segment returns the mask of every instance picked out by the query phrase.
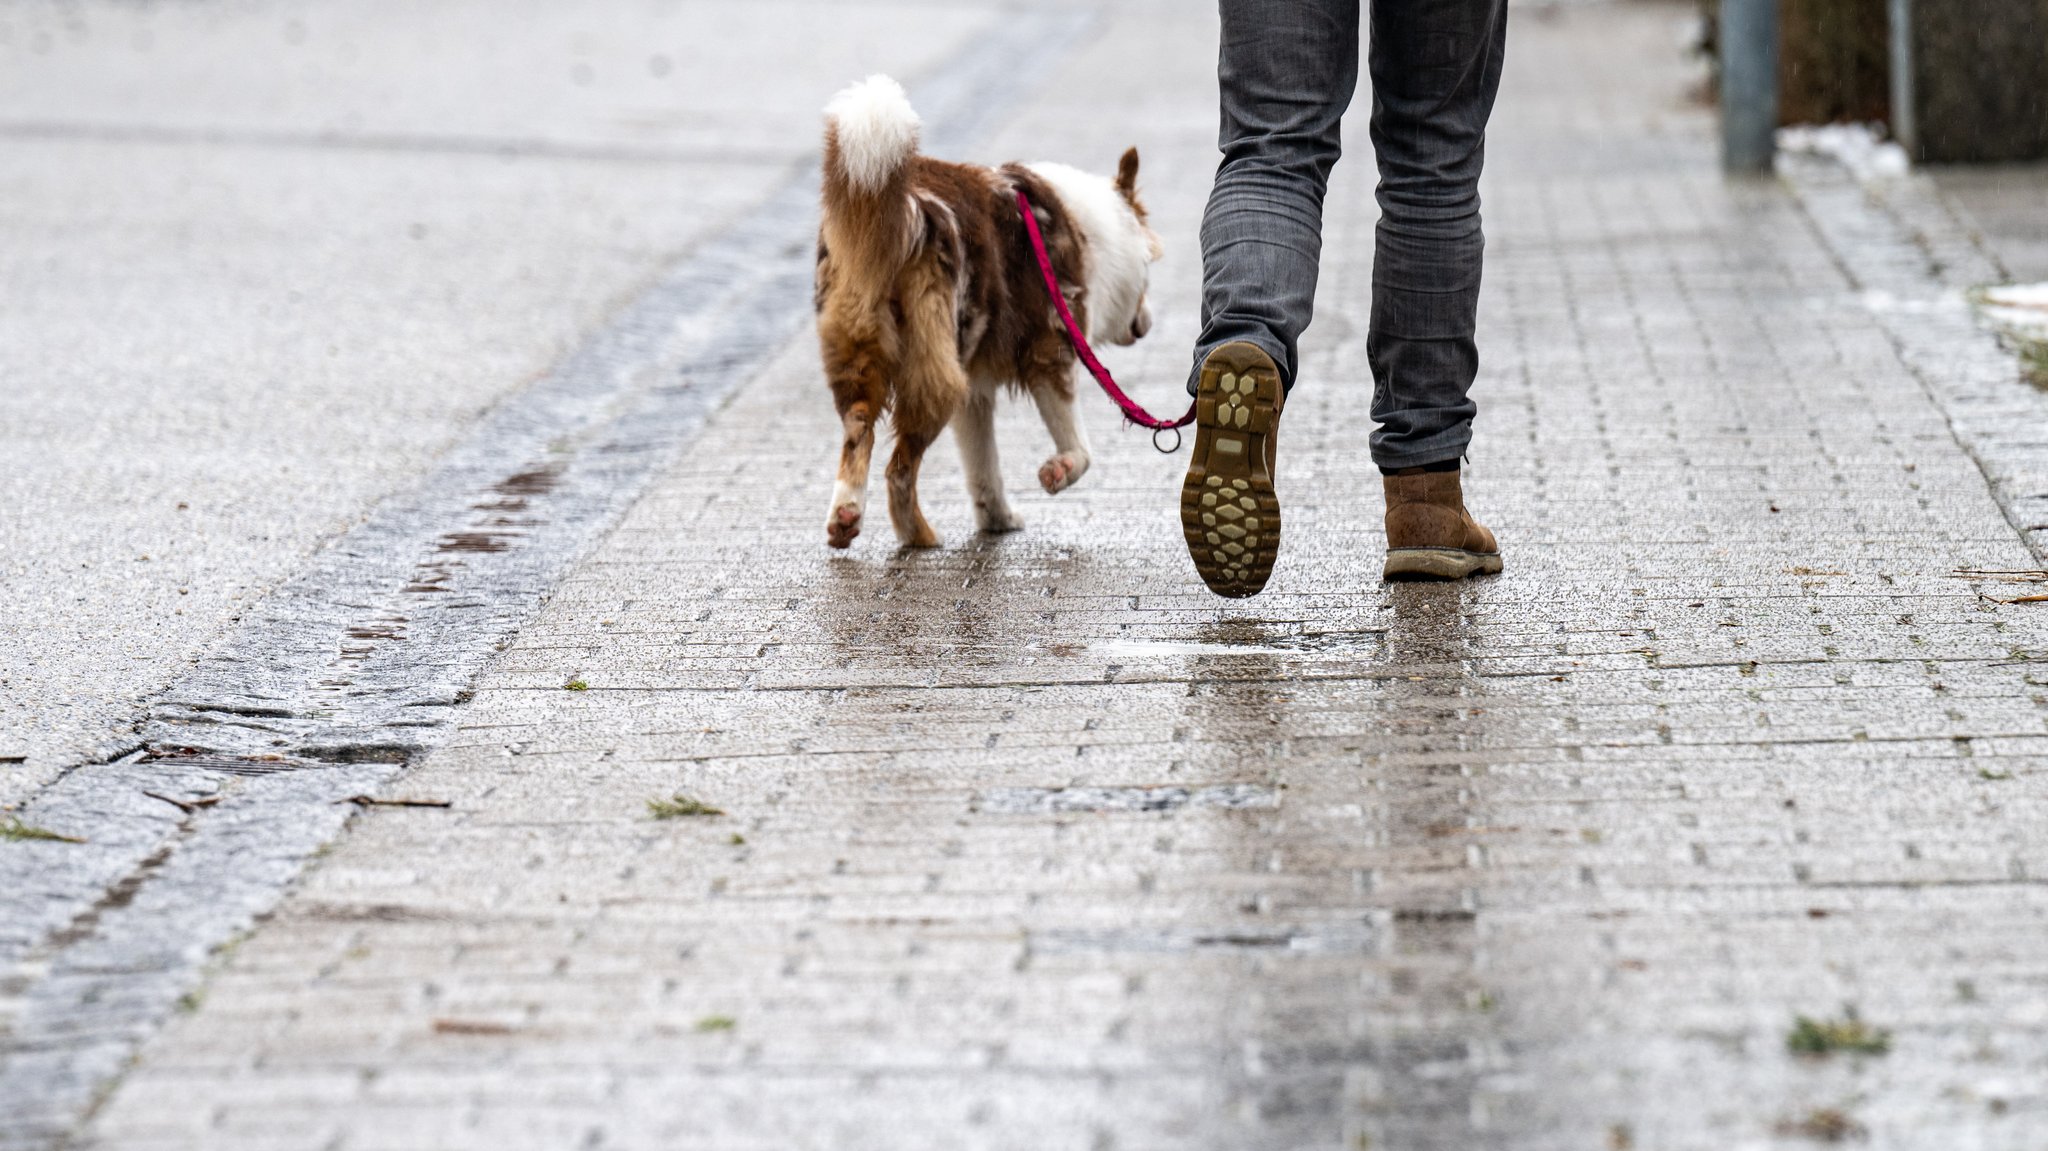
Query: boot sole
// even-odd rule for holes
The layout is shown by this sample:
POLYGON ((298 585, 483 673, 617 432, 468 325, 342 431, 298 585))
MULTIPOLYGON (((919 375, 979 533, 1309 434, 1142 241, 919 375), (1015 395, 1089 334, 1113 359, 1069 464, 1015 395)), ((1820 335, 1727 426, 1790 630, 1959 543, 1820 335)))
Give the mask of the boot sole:
POLYGON ((1388 550, 1383 573, 1384 580, 1458 580, 1477 574, 1497 574, 1503 570, 1502 557, 1497 553, 1480 553, 1454 548, 1403 548, 1388 550))
POLYGON ((1266 461, 1268 440, 1275 428, 1281 397, 1280 375, 1270 358, 1253 344, 1235 343, 1218 348, 1205 360, 1198 379, 1196 437, 1180 503, 1184 537, 1198 573, 1214 594, 1237 599, 1258 594, 1268 581, 1277 556, 1280 534, 1280 508, 1266 461))

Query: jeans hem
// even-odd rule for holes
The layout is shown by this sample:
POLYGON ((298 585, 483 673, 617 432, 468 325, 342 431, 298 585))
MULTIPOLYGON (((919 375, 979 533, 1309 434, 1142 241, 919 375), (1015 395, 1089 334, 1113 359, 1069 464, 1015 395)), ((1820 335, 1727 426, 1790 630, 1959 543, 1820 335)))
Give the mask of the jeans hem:
POLYGON ((1390 449, 1374 444, 1371 453, 1374 464, 1379 468, 1394 469, 1424 466, 1450 459, 1460 458, 1465 455, 1472 439, 1470 426, 1443 433, 1417 444, 1397 449, 1390 449))

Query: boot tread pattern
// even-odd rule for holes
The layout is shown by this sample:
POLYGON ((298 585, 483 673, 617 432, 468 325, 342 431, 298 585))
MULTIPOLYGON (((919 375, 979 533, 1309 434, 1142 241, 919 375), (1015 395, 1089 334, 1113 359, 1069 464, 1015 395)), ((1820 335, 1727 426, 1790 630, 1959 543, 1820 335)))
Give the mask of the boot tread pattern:
POLYGON ((1197 428, 1193 457, 1182 494, 1182 520, 1185 538, 1199 575, 1214 593, 1238 599, 1259 593, 1269 578, 1279 549, 1280 510, 1268 469, 1266 438, 1274 428, 1280 388, 1278 374, 1264 354, 1246 345, 1228 345, 1212 354, 1202 370, 1197 395, 1197 428))

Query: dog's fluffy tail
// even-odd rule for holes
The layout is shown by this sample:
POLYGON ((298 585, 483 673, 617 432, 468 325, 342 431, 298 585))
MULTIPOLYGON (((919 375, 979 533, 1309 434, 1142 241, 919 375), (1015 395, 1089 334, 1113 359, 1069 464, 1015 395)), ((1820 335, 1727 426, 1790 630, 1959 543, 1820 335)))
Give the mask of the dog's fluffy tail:
POLYGON ((855 194, 878 195, 894 184, 918 145, 921 122, 900 85, 890 77, 878 74, 840 91, 826 107, 827 127, 826 161, 829 181, 841 181, 855 194))
POLYGON ((874 75, 839 92, 826 107, 824 190, 826 224, 838 248, 853 248, 846 254, 891 267, 872 270, 891 274, 911 255, 915 209, 907 193, 906 168, 918 149, 921 122, 900 84, 886 75, 874 75))

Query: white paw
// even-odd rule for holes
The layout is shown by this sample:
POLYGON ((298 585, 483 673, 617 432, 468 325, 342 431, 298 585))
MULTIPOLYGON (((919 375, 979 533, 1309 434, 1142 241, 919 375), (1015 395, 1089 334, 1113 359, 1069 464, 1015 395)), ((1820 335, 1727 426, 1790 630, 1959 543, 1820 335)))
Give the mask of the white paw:
POLYGON ((827 524, 827 543, 835 549, 846 549, 860 533, 863 513, 858 504, 842 504, 833 509, 827 524))
POLYGON ((1040 484, 1048 494, 1055 494, 1068 488, 1086 472, 1088 465, 1088 457, 1062 453, 1049 458, 1041 467, 1038 474, 1040 484))
POLYGON ((998 534, 1014 532, 1024 527, 1022 521, 1006 506, 992 507, 976 506, 976 518, 978 530, 985 533, 998 534))

